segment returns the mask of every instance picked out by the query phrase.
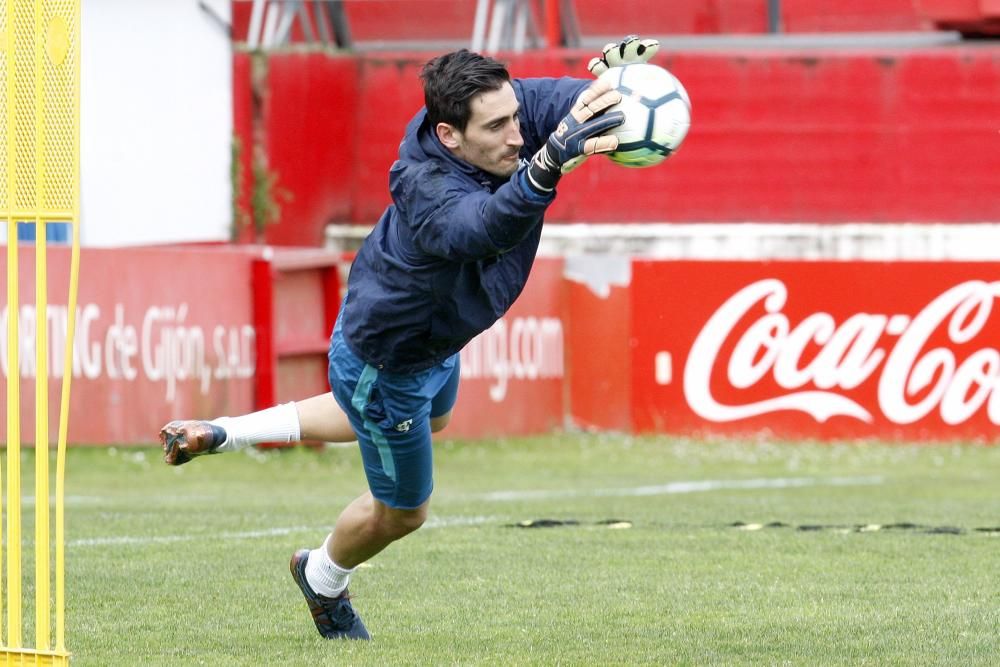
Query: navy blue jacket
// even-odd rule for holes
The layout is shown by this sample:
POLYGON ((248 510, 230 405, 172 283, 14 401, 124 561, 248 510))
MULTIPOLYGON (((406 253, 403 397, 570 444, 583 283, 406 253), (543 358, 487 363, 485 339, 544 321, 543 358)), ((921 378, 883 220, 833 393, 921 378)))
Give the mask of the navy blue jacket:
POLYGON ((346 342, 363 361, 388 372, 411 373, 430 368, 452 355, 501 317, 520 294, 527 280, 540 239, 543 215, 555 195, 541 196, 527 188, 524 174, 528 159, 539 149, 590 81, 566 78, 558 79, 517 79, 511 83, 521 107, 518 113, 524 144, 520 152, 521 166, 508 180, 495 177, 453 156, 438 140, 423 108, 408 125, 389 178, 392 201, 357 254, 349 276, 347 300, 341 315, 346 342))

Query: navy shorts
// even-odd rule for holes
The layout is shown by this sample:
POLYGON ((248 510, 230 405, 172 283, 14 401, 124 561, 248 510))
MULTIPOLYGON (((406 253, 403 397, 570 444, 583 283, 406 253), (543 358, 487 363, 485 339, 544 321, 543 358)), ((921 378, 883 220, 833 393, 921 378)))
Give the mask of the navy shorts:
POLYGON ((358 358, 344 341, 341 323, 338 318, 329 349, 329 381, 334 397, 348 416, 359 443, 369 487, 374 497, 389 507, 400 509, 416 509, 429 498, 433 488, 431 418, 442 416, 451 410, 456 401, 460 374, 459 354, 455 354, 437 366, 412 374, 397 374, 381 371, 358 358))

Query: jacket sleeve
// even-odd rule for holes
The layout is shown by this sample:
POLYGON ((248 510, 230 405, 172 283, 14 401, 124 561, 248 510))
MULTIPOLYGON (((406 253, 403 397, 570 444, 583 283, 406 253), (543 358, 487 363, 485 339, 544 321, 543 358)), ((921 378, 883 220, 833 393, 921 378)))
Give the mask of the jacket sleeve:
MULTIPOLYGON (((421 251, 431 256, 455 260, 476 260, 500 254, 521 243, 541 222, 543 214, 554 198, 554 192, 544 196, 531 191, 526 185, 523 167, 493 193, 471 180, 456 174, 437 161, 432 160, 423 164, 417 177, 409 179, 404 198, 396 198, 397 206, 408 220, 413 242, 421 251)), ((521 152, 522 157, 534 155, 592 80, 565 78, 516 79, 513 84, 521 106, 518 113, 525 144, 521 152)))
POLYGON ((525 141, 525 147, 532 154, 538 150, 568 112, 579 96, 594 80, 591 79, 564 78, 541 78, 519 79, 514 80, 515 92, 521 102, 520 117, 522 136, 525 141))
POLYGON ((500 254, 512 248, 528 236, 535 227, 541 223, 544 212, 554 198, 554 193, 544 197, 529 191, 522 178, 523 167, 493 193, 486 188, 478 189, 470 179, 469 183, 431 162, 423 166, 424 176, 413 181, 414 192, 406 198, 409 203, 405 214, 409 219, 415 245, 426 254, 451 260, 476 260, 500 254))

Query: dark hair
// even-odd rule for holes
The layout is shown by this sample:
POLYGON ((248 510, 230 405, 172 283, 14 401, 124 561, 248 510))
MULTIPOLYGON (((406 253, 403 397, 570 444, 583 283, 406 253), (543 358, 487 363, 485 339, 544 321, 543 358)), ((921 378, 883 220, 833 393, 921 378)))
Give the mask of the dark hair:
POLYGON ((471 116, 470 102, 472 98, 483 92, 497 90, 506 82, 510 82, 511 78, 505 65, 491 58, 463 49, 434 58, 425 64, 420 75, 423 81, 425 102, 429 121, 433 127, 441 122, 448 123, 460 131, 464 131, 471 116))

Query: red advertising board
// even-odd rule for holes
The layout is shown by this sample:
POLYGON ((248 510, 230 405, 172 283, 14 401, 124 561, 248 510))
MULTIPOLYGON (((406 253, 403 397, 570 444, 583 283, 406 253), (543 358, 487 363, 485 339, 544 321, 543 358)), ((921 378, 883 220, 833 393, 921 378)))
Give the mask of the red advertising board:
POLYGON ((566 350, 567 382, 567 421, 576 428, 621 431, 631 431, 631 413, 632 355, 629 344, 633 337, 632 324, 631 260, 626 257, 575 256, 567 258, 564 273, 564 310, 567 323, 566 350))
MULTIPOLYGON (((253 408, 256 333, 253 325, 249 270, 254 253, 213 248, 139 248, 131 249, 83 249, 81 255, 68 440, 74 443, 134 443, 155 441, 159 428, 170 419, 241 413, 253 408)), ((22 248, 19 254, 20 343, 19 352, 22 439, 32 442, 35 418, 36 328, 34 248, 22 248)), ((48 249, 48 344, 50 437, 56 434, 66 334, 69 250, 55 247, 48 249)), ((11 369, 7 353, 7 324, 10 312, 5 298, 0 318, 0 368, 5 379, 0 385, 0 397, 6 398, 6 379, 11 369)), ((6 295, 6 257, 4 252, 0 282, 6 295)))
MULTIPOLYGON (((293 269, 309 269, 313 264, 293 265, 259 248, 187 247, 179 248, 90 249, 82 250, 68 441, 78 444, 148 443, 155 441, 159 428, 169 420, 243 414, 256 409, 261 376, 270 371, 277 382, 271 389, 276 401, 296 400, 326 390, 324 369, 317 385, 310 366, 308 383, 300 377, 301 364, 312 361, 328 332, 329 309, 315 295, 321 275, 293 269), (264 257, 272 266, 274 302, 263 313, 255 302, 251 276, 264 257), (269 338, 275 359, 259 359, 260 341, 269 338)), ((477 437, 548 432, 563 425, 564 336, 562 317, 562 261, 538 260, 524 294, 504 318, 466 347, 462 354, 462 388, 448 437, 477 437)), ((66 334, 69 251, 55 246, 48 250, 49 436, 56 434, 66 334)), ((19 253, 20 343, 19 354, 22 440, 33 442, 35 415, 35 306, 34 249, 25 247, 19 253)), ((7 349, 7 303, 0 312, 0 401, 6 401, 7 349)), ((0 288, 6 293, 5 260, 0 260, 0 288)))
POLYGON ((444 433, 448 438, 463 437, 467 438, 545 433, 562 427, 564 419, 563 395, 564 379, 565 336, 562 315, 562 259, 537 259, 523 293, 504 317, 468 344, 461 354, 462 379, 458 399, 450 425, 444 433))
MULTIPOLYGON (((586 428, 686 434, 769 434, 780 438, 993 439, 1000 416, 1000 316, 992 312, 1000 287, 1000 265, 988 263, 912 262, 578 260, 538 259, 524 292, 507 314, 462 351, 462 386, 448 437, 474 438, 551 432, 569 423, 586 428)), ((323 342, 332 312, 322 297, 321 274, 275 277, 275 294, 282 304, 262 311, 253 299, 252 267, 265 256, 259 248, 177 248, 85 249, 82 254, 69 435, 72 444, 151 443, 166 420, 240 414, 253 410, 266 368, 278 379, 300 368, 280 369, 284 356, 298 364, 306 353, 320 360, 315 379, 276 390, 281 400, 293 400, 323 391, 323 342), (273 360, 259 355, 265 334, 273 339, 273 360)), ((66 337, 68 250, 49 248, 48 305, 50 435, 55 433, 66 337)), ((33 439, 36 320, 32 248, 20 251, 20 377, 22 438, 33 439)), ((0 315, 0 372, 12 372, 6 342, 9 309, 5 303, 0 315)))
POLYGON ((992 312, 1000 289, 1000 266, 991 263, 867 262, 680 262, 638 261, 633 264, 631 323, 634 337, 632 391, 633 427, 639 431, 736 434, 766 431, 779 437, 874 437, 896 439, 992 439, 1000 420, 1000 350, 1000 315, 992 312))

